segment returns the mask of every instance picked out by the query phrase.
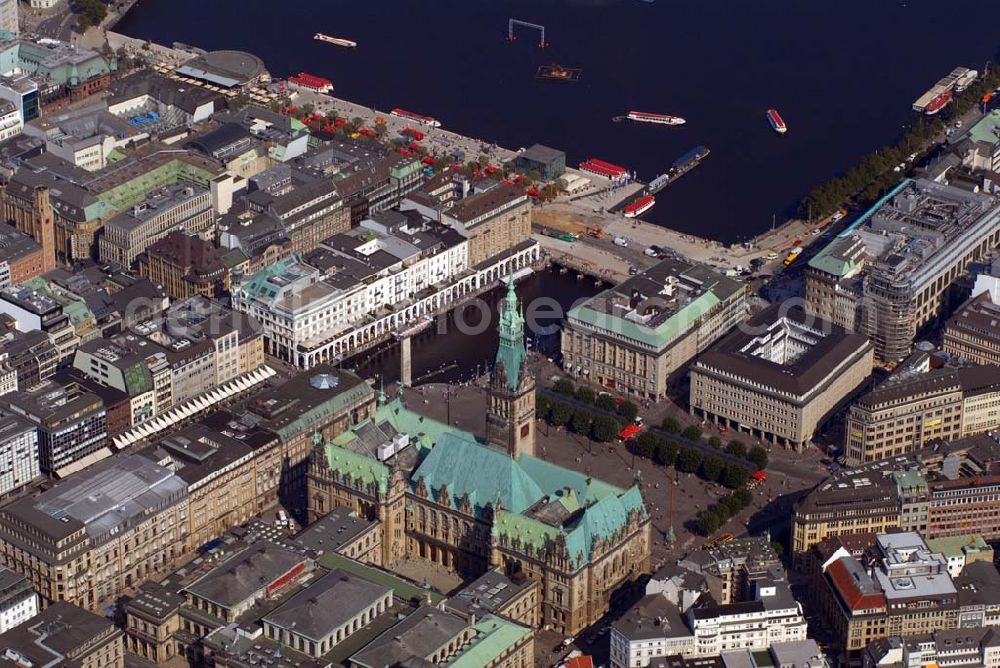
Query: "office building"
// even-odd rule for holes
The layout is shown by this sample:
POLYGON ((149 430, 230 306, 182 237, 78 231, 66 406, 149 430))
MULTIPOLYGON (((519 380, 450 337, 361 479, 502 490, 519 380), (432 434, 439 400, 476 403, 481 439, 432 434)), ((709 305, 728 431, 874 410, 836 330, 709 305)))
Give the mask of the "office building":
POLYGON ((4 566, 27 576, 41 597, 48 603, 66 601, 90 610, 96 610, 142 582, 168 570, 184 555, 184 537, 187 527, 187 484, 175 474, 140 455, 129 455, 103 462, 66 480, 37 496, 21 498, 0 509, 0 560, 4 566))
POLYGON ((187 484, 188 500, 188 526, 185 532, 187 549, 193 552, 221 536, 230 529, 244 523, 278 503, 283 464, 278 437, 267 430, 245 426, 227 414, 216 414, 182 429, 141 450, 140 454, 162 466, 174 471, 187 484))
POLYGON ((22 488, 40 475, 39 448, 38 429, 34 423, 14 415, 0 416, 0 497, 22 488))
POLYGON ((135 326, 126 332, 84 343, 75 351, 73 367, 98 382, 128 394, 132 401, 132 426, 137 425, 264 366, 262 330, 255 320, 202 296, 195 296, 172 305, 163 314, 135 326))
POLYGON ((104 448, 107 443, 106 413, 101 398, 72 382, 61 384, 52 379, 32 387, 0 397, 0 401, 8 412, 33 424, 37 430, 38 465, 42 472, 51 474, 66 473, 86 465, 93 454, 104 448))
POLYGON ((1000 366, 939 366, 936 358, 923 353, 915 353, 888 378, 860 397, 850 406, 846 421, 844 455, 848 464, 855 465, 877 461, 917 450, 936 440, 951 440, 1000 429, 1000 366))
POLYGON ((674 376, 694 357, 705 350, 747 316, 747 288, 743 283, 726 277, 705 266, 674 260, 664 260, 645 271, 571 309, 566 316, 561 337, 564 370, 571 375, 616 392, 657 400, 664 398, 674 376))
POLYGON ((994 628, 962 628, 950 630, 942 630, 931 633, 908 637, 895 636, 874 641, 866 648, 861 658, 863 668, 904 668, 908 666, 923 666, 940 665, 968 667, 993 666, 1000 664, 1000 635, 994 628))
POLYGON ((984 291, 975 296, 960 307, 945 324, 943 336, 943 350, 958 359, 981 365, 1000 365, 1000 322, 1000 306, 992 301, 990 292, 984 291))
POLYGON ((28 621, 0 635, 0 647, 5 648, 1 660, 5 666, 65 666, 69 668, 125 668, 124 634, 108 619, 71 604, 58 602, 49 606, 28 621))
POLYGON ((19 284, 42 274, 46 269, 43 249, 28 235, 18 231, 9 225, 0 223, 0 288, 19 284))
POLYGON ((806 311, 851 331, 866 334, 874 345, 876 359, 887 362, 900 361, 908 355, 919 331, 932 320, 941 316, 946 292, 951 283, 966 270, 967 266, 1000 242, 1000 210, 994 197, 922 179, 906 179, 811 259, 806 272, 806 311))
POLYGON ((800 309, 773 305, 747 321, 746 326, 729 334, 698 358, 690 372, 690 409, 693 414, 737 431, 745 431, 755 438, 801 450, 809 443, 818 427, 870 374, 873 362, 872 346, 864 335, 850 333, 832 324, 810 316, 800 309))
POLYGON ((38 597, 27 578, 23 575, 5 568, 0 568, 0 634, 4 633, 34 617, 39 611, 38 597))
POLYGON ((19 4, 18 0, 2 0, 0 3, 0 33, 3 33, 3 39, 17 38, 19 30, 19 19, 18 12, 19 4))
POLYGON ((514 186, 503 184, 484 192, 466 197, 441 214, 441 221, 455 229, 468 239, 468 266, 475 267, 499 255, 509 252, 530 239, 531 231, 531 203, 529 197, 514 186))
POLYGON ((174 230, 185 230, 190 233, 203 233, 211 228, 213 221, 210 191, 190 185, 178 184, 165 187, 148 195, 143 202, 133 206, 130 211, 121 213, 110 219, 104 226, 104 234, 99 241, 99 255, 101 260, 125 269, 130 268, 141 253, 174 230))
MULTIPOLYGON (((21 134, 24 127, 20 111, 14 103, 8 100, 0 100, 0 141, 6 140, 21 134)), ((3 5, 0 3, 0 19, 2 19, 3 5)))
POLYGON ((979 534, 988 542, 1000 536, 1000 448, 995 437, 983 434, 945 443, 938 443, 907 455, 865 465, 822 482, 794 505, 792 516, 792 550, 795 563, 801 566, 809 549, 826 538, 859 533, 885 533, 897 528, 907 531, 916 531, 929 540, 942 537, 979 534))
POLYGON ((861 652, 873 641, 886 637, 920 635, 942 630, 958 628, 960 603, 958 590, 947 569, 947 562, 943 556, 930 550, 920 535, 914 532, 879 535, 869 566, 840 549, 823 566, 825 587, 818 592, 823 614, 833 633, 839 648, 849 653, 861 652))
POLYGON ((219 250, 212 242, 180 230, 175 230, 153 244, 138 259, 138 274, 162 286, 173 299, 185 299, 198 295, 217 299, 229 290, 230 273, 219 250))

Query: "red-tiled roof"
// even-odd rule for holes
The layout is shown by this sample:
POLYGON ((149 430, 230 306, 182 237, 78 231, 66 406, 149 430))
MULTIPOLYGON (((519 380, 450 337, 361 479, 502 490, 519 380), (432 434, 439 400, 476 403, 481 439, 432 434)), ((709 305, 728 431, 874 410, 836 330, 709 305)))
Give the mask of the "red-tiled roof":
POLYGON ((842 598, 851 610, 858 610, 880 608, 884 608, 886 604, 884 595, 880 592, 864 592, 846 564, 851 557, 842 557, 829 566, 827 572, 842 598))

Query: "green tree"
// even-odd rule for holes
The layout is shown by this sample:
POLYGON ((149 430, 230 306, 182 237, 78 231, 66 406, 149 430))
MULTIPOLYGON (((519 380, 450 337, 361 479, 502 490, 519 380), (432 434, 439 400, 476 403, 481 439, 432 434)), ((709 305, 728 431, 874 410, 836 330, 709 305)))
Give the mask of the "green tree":
POLYGON ((723 462, 714 457, 709 457, 702 462, 700 472, 700 477, 710 482, 714 482, 718 481, 724 467, 723 462))
POLYGON ((661 427, 666 433, 679 433, 681 430, 681 424, 675 417, 667 416, 662 420, 661 427))
POLYGON ((554 392, 565 395, 573 395, 575 391, 575 385, 570 379, 564 378, 560 378, 553 384, 552 388, 554 392))
POLYGON ((630 422, 634 421, 638 415, 639 409, 637 405, 631 401, 625 400, 618 405, 616 411, 625 421, 630 422))
POLYGON ((616 404, 613 397, 608 394, 600 394, 595 401, 596 408, 606 412, 615 412, 616 404))
POLYGON ((747 452, 745 444, 741 441, 733 439, 729 442, 726 449, 728 453, 737 457, 745 457, 747 452))
MULTIPOLYGON (((327 112, 325 116, 328 121, 332 122, 336 121, 339 117, 339 112, 333 109, 332 109, 327 112)), ((385 127, 383 123, 381 127, 385 127)))
POLYGON ((714 512, 706 510, 699 514, 698 519, 698 529, 701 534, 705 536, 710 536, 720 529, 723 523, 721 518, 714 512))
POLYGON ((575 395, 577 400, 586 403, 593 403, 595 395, 594 391, 589 386, 581 385, 576 390, 575 395))
POLYGON ((610 442, 616 439, 618 433, 620 428, 618 422, 612 417, 605 415, 598 415, 594 418, 592 431, 594 440, 600 442, 610 442))
POLYGON ((720 482, 728 488, 735 489, 745 487, 749 479, 749 473, 747 469, 741 466, 729 464, 725 467, 720 477, 720 482))
POLYGON ((752 501, 752 493, 744 487, 740 489, 736 489, 731 495, 735 501, 739 504, 740 509, 744 509, 750 505, 752 501))
POLYGON ((655 459, 657 463, 666 466, 672 466, 676 464, 679 450, 677 444, 671 441, 661 441, 658 445, 655 454, 655 459))
POLYGON ((636 438, 636 449, 637 453, 646 458, 652 458, 655 454, 661 442, 659 438, 649 431, 642 431, 636 438))
POLYGON ((770 544, 776 555, 780 559, 784 551, 784 545, 777 541, 772 541, 770 544))
POLYGON ((694 473, 698 471, 703 461, 703 456, 701 452, 694 448, 684 448, 679 453, 677 461, 677 466, 680 471, 687 473, 694 473))
POLYGON ((728 518, 735 516, 743 507, 735 497, 735 495, 731 493, 721 498, 717 504, 720 509, 725 512, 725 516, 728 518))
POLYGON ((754 446, 746 455, 747 459, 756 467, 756 470, 763 470, 767 467, 768 461, 768 455, 765 449, 760 446, 754 446))
POLYGON ((568 403, 562 402, 558 402, 553 405, 550 416, 551 423, 555 426, 564 426, 569 423, 573 415, 573 409, 568 403))
POLYGON ((551 412, 552 404, 551 400, 546 396, 540 393, 536 393, 535 401, 536 405, 536 417, 544 420, 548 420, 551 412))
POLYGON ((593 414, 581 410, 574 413, 571 423, 571 427, 575 432, 589 437, 593 421, 593 414))
POLYGON ((481 155, 476 159, 480 167, 486 167, 490 162, 490 158, 486 155, 481 155))
POLYGON ((697 425, 692 425, 685 428, 682 432, 683 437, 693 441, 697 441, 701 439, 702 431, 697 425))
POLYGON ((712 435, 708 440, 710 446, 714 448, 722 448, 722 439, 718 436, 712 435))

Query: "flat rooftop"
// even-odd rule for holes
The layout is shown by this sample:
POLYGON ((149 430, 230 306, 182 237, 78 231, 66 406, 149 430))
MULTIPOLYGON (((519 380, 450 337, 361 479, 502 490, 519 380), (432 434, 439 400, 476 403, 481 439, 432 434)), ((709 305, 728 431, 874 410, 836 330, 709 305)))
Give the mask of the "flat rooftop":
POLYGON ((187 493, 187 484, 171 471, 142 456, 133 454, 103 462, 64 481, 36 497, 19 499, 2 510, 53 540, 63 539, 83 528, 95 544, 100 545, 116 534, 129 530, 132 526, 148 520, 149 516, 181 500, 187 493))
POLYGON ((843 364, 859 359, 872 346, 863 334, 850 333, 840 327, 811 317, 799 308, 788 309, 776 303, 752 317, 743 328, 738 328, 726 336, 700 357, 694 367, 701 372, 711 372, 751 383, 762 391, 775 391, 803 400, 823 387, 843 364))
POLYGON ((997 198, 924 179, 907 179, 881 200, 818 253, 809 263, 810 267, 843 278, 857 270, 861 263, 870 265, 872 271, 891 275, 894 281, 919 280, 919 269, 927 265, 955 239, 975 226, 986 216, 997 209, 997 198))
POLYGON ((704 265, 667 259, 616 286, 605 291, 569 311, 568 318, 599 330, 605 330, 656 348, 665 346, 694 326, 701 317, 745 288, 744 284, 724 276, 704 265))

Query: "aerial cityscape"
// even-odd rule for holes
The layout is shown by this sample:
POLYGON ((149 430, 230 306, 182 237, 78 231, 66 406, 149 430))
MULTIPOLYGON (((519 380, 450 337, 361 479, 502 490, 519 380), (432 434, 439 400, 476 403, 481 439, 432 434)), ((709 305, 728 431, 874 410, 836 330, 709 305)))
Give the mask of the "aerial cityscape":
POLYGON ((851 39, 839 18, 858 4, 691 6, 672 0, 355 4, 283 7, 251 0, 0 0, 0 665, 21 668, 431 668, 1000 668, 1000 70, 986 2, 956 0, 956 12, 984 17, 928 54, 895 47, 937 26, 940 5, 920 0, 881 3, 851 39), (828 86, 871 76, 867 108, 823 99, 828 86), (801 70, 787 71, 788 54, 829 30, 841 37, 804 52, 801 70), (701 47, 715 54, 674 61, 668 52, 701 47), (872 72, 883 48, 899 62, 872 72), (667 58, 660 73, 634 61, 667 58), (721 66, 736 80, 710 82, 721 66))

